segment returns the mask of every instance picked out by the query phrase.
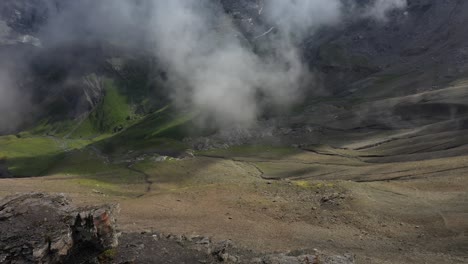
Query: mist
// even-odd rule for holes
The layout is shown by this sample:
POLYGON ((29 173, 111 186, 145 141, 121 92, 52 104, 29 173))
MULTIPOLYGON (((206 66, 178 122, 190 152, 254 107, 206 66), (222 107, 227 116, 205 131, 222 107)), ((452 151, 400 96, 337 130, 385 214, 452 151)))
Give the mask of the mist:
POLYGON ((15 83, 15 79, 16 79, 11 71, 0 66, 0 111, 1 115, 0 122, 0 133, 6 133, 13 132, 16 128, 20 127, 30 111, 29 100, 28 94, 24 94, 20 89, 17 83, 15 83))
MULTIPOLYGON (((253 51, 252 45, 247 42, 233 23, 232 18, 225 13, 217 1, 174 0, 172 1, 155 1, 150 26, 150 33, 154 38, 156 56, 168 64, 173 90, 173 98, 178 106, 200 112, 201 116, 214 121, 223 127, 235 125, 248 126, 254 123, 266 105, 282 109, 298 101, 305 89, 314 89, 314 77, 303 60, 299 46, 306 37, 313 36, 314 32, 324 26, 333 26, 341 22, 346 12, 342 0, 281 0, 259 1, 259 15, 271 28, 255 40, 256 48, 265 51, 260 55, 253 51)), ((386 1, 377 0, 366 7, 364 15, 383 20, 391 10, 405 7, 406 0, 386 1)))
POLYGON ((189 1, 177 0, 168 2, 156 2, 152 22, 155 50, 158 58, 162 58, 169 67, 172 85, 174 92, 173 97, 178 106, 191 108, 195 111, 199 111, 201 115, 223 126, 231 124, 247 126, 256 119, 261 110, 262 104, 257 95, 262 95, 263 101, 279 105, 289 104, 296 99, 300 86, 299 82, 306 71, 295 49, 291 49, 291 43, 270 37, 268 41, 275 41, 275 50, 266 56, 260 56, 253 52, 252 46, 243 39, 231 19, 226 15, 221 6, 212 1, 189 1))
POLYGON ((406 7, 407 5, 407 0, 375 0, 373 4, 364 12, 364 16, 370 17, 381 21, 387 21, 389 12, 390 12, 397 9, 402 9, 406 7))
MULTIPOLYGON (((144 50, 156 58, 167 70, 170 95, 177 107, 182 110, 198 113, 202 122, 209 122, 225 128, 236 126, 248 127, 253 124, 265 110, 265 107, 282 111, 300 100, 305 89, 314 90, 314 76, 303 59, 300 47, 303 40, 312 36, 319 29, 325 26, 334 26, 340 24, 345 17, 352 15, 381 20, 385 20, 391 10, 404 8, 407 0, 376 0, 358 11, 345 9, 345 0, 280 0, 258 1, 258 15, 262 25, 252 23, 251 27, 256 27, 264 33, 253 39, 246 39, 232 17, 226 13, 220 1, 206 0, 81 0, 64 2, 60 10, 52 9, 49 14, 50 18, 40 29, 34 37, 38 37, 43 49, 89 42, 116 44, 140 51, 144 50)), ((13 113, 18 112, 16 107, 10 103, 18 96, 13 80, 1 80, 2 110, 13 113)), ((0 125, 5 128, 15 117, 7 117, 1 117, 0 125)), ((0 76, 9 75, 1 71, 0 76)))

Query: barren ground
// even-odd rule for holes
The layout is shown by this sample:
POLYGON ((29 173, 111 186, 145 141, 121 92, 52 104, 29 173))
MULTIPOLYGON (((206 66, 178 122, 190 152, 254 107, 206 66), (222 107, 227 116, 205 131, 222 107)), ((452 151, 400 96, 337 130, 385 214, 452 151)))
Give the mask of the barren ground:
POLYGON ((200 234, 212 236, 214 240, 231 239, 240 246, 265 252, 313 249, 332 254, 354 253, 358 263, 466 263, 468 259, 468 173, 468 167, 463 166, 468 160, 465 156, 435 159, 427 161, 371 163, 358 156, 358 152, 339 150, 324 146, 311 146, 307 152, 298 150, 287 154, 278 154, 270 150, 254 155, 234 153, 228 155, 216 151, 207 155, 178 161, 152 162, 145 161, 135 165, 138 171, 146 173, 147 177, 128 184, 118 184, 106 182, 106 176, 112 177, 112 170, 100 180, 83 180, 83 176, 62 175, 58 174, 40 178, 0 179, 0 197, 13 193, 37 191, 68 193, 78 204, 91 204, 113 202, 121 205, 120 228, 127 232, 150 230, 179 234, 200 234))

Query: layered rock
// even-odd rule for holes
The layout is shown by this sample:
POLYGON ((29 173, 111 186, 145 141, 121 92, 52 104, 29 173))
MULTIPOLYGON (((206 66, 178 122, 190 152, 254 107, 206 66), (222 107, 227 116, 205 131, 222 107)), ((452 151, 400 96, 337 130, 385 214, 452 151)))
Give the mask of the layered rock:
POLYGON ((77 255, 81 258, 84 256, 90 259, 94 258, 102 252, 116 246, 118 242, 114 215, 119 207, 112 205, 107 205, 84 208, 78 208, 72 205, 69 199, 62 195, 51 195, 39 193, 32 193, 7 197, 0 202, 0 263, 68 263, 70 259, 75 259, 77 255))

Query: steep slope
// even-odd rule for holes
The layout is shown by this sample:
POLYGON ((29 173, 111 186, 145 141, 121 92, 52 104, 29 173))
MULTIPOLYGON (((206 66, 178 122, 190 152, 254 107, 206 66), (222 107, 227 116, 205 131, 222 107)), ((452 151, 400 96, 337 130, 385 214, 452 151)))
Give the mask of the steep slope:
MULTIPOLYGON (((1 18, 8 34, 2 35, 9 40, 1 45, 0 52, 10 61, 22 61, 14 64, 14 70, 30 78, 21 80, 21 89, 30 95, 34 111, 22 120, 16 131, 26 130, 35 135, 45 135, 63 138, 99 139, 103 135, 114 137, 99 145, 108 150, 125 142, 144 141, 154 137, 156 142, 161 142, 168 136, 179 141, 178 146, 209 148, 215 146, 249 143, 273 141, 288 145, 301 143, 312 144, 323 142, 342 144, 350 138, 360 137, 366 143, 371 132, 370 142, 382 134, 381 142, 400 135, 435 135, 441 143, 440 132, 450 137, 463 133, 468 107, 463 99, 466 91, 463 80, 467 64, 464 41, 468 38, 468 33, 463 27, 468 7, 464 1, 437 2, 426 0, 409 0, 407 9, 390 13, 385 21, 357 17, 359 8, 351 9, 340 24, 312 35, 302 43, 303 60, 308 63, 315 80, 307 91, 303 104, 284 117, 277 117, 273 114, 265 115, 266 119, 259 121, 259 126, 248 132, 241 130, 226 134, 215 134, 207 138, 197 139, 199 135, 208 136, 216 131, 210 128, 190 134, 194 127, 171 135, 158 132, 164 124, 184 124, 197 115, 193 113, 173 113, 166 115, 175 120, 158 120, 159 110, 171 103, 164 66, 144 49, 139 50, 94 38, 86 38, 82 41, 64 42, 50 46, 36 45, 42 41, 17 42, 19 36, 31 36, 22 38, 32 40, 41 36, 41 28, 48 20, 67 6, 67 2, 39 1, 27 2, 7 1, 1 3, 1 18), (339 130, 336 134, 343 139, 335 143, 334 133, 322 133, 330 129, 339 130), (183 138, 190 136, 195 137, 182 143, 183 138)), ((222 0, 222 5, 244 35, 245 40, 254 47, 261 44, 263 34, 274 34, 274 24, 264 20, 262 1, 238 1, 222 0)), ((136 144, 122 144, 121 151, 133 151, 146 143, 136 144)), ((13 125, 2 129, 11 133, 13 125)))
MULTIPOLYGON (((360 137, 363 142, 385 142, 394 138, 420 136, 432 138, 435 145, 451 141, 463 134, 468 108, 464 100, 466 89, 464 83, 467 61, 464 42, 468 37, 468 33, 462 24, 468 19, 466 2, 460 1, 436 2, 425 0, 411 0, 406 10, 391 12, 385 21, 357 17, 356 8, 352 10, 340 24, 312 35, 302 43, 302 52, 316 80, 310 87, 302 106, 286 118, 270 117, 260 121, 260 131, 250 131, 250 135, 261 135, 270 129, 272 137, 285 144, 296 144, 307 137, 307 144, 329 141, 333 144, 345 144, 348 137, 360 137), (343 139, 336 143, 332 132, 329 137, 320 134, 324 129, 339 129, 343 139), (293 133, 285 132, 292 127, 293 133)), ((30 77, 21 81, 23 92, 33 94, 31 101, 35 110, 20 126, 36 135, 47 135, 62 138, 78 138, 91 139, 104 135, 118 134, 99 146, 118 145, 124 139, 132 143, 138 138, 144 141, 154 137, 171 137, 180 141, 191 133, 160 134, 160 125, 171 121, 153 121, 159 110, 171 103, 166 82, 167 77, 162 65, 145 50, 139 51, 113 43, 87 39, 82 42, 61 42, 59 46, 41 46, 34 42, 13 42, 20 36, 30 40, 41 35, 41 27, 67 4, 50 1, 36 1, 29 3, 7 1, 2 3, 2 21, 10 35, 2 35, 10 42, 4 42, 1 49, 5 55, 25 63, 14 64, 14 69, 30 77)), ((264 19, 262 11, 264 3, 260 1, 235 1, 223 0, 222 5, 244 34, 244 38, 254 47, 261 42, 261 35, 269 32, 274 25, 264 19)), ((226 140, 236 144, 253 143, 264 136, 236 140, 243 137, 234 134, 214 140, 213 146, 220 146, 215 142, 226 140)), ((192 116, 181 124, 195 117, 194 113, 174 113, 169 115, 177 125, 180 116, 192 116)), ((463 146, 464 140, 458 141, 452 147, 463 146)), ((186 141, 188 147, 200 141, 186 141)), ((209 128, 201 135, 208 135, 213 131, 209 128)), ((129 144, 127 150, 138 148, 129 144)))
MULTIPOLYGON (((392 17, 390 23, 374 23, 370 21, 357 22, 349 27, 346 27, 335 36, 326 41, 327 45, 334 45, 343 54, 361 56, 365 57, 371 65, 375 65, 379 71, 378 77, 384 78, 389 75, 402 77, 400 83, 394 84, 390 87, 384 87, 374 91, 366 89, 366 83, 358 82, 359 89, 365 89, 359 96, 386 96, 410 94, 423 90, 433 89, 447 84, 457 79, 465 76, 467 60, 464 42, 468 36, 466 29, 462 26, 468 18, 465 11, 467 7, 464 1, 435 2, 431 1, 408 1, 408 7, 406 12, 392 17)), ((321 60, 319 52, 317 60, 321 60)))
MULTIPOLYGON (((302 45, 304 57, 315 76, 316 82, 306 91, 312 98, 318 96, 341 96, 362 98, 381 98, 406 95, 440 88, 464 76, 466 64, 464 44, 467 34, 462 25, 467 16, 461 11, 467 8, 463 1, 438 2, 422 0, 411 0, 405 12, 394 12, 389 17, 389 22, 355 18, 357 11, 350 11, 346 19, 334 28, 321 31, 305 40, 302 45)), ((6 1, 2 3, 0 12, 3 25, 3 56, 11 57, 10 61, 24 61, 23 66, 15 64, 15 71, 22 71, 24 75, 31 76, 30 80, 23 80, 21 86, 33 95, 32 103, 37 106, 34 117, 20 128, 29 128, 46 118, 52 123, 85 119, 90 112, 95 109, 104 96, 101 81, 106 78, 125 83, 122 89, 128 94, 139 93, 138 98, 130 98, 130 104, 139 109, 152 108, 145 99, 155 100, 154 94, 159 97, 166 94, 163 90, 165 77, 164 66, 153 62, 142 62, 131 58, 136 52, 138 58, 147 57, 148 53, 132 50, 112 44, 86 40, 82 43, 62 42, 60 46, 40 47, 41 27, 47 23, 49 17, 59 12, 68 3, 43 0, 29 3, 18 1, 6 1), (12 51, 19 50, 16 57, 12 51), (30 52, 24 53, 24 48, 30 52)), ((222 3, 227 13, 231 14, 247 40, 255 46, 259 36, 269 32, 274 26, 265 21, 262 12, 263 2, 246 0, 240 1, 223 0, 222 3)), ((155 110, 168 103, 168 98, 158 98, 159 103, 155 110)))

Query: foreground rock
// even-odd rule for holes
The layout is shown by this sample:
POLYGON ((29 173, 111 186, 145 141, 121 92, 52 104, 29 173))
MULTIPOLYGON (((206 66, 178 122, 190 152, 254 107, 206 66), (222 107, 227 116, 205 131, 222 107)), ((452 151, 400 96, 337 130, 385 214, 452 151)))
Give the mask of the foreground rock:
POLYGON ((341 256, 330 256, 314 250, 300 250, 288 253, 266 253, 256 252, 236 245, 230 240, 215 242, 208 237, 197 235, 178 235, 149 232, 142 233, 135 233, 123 234, 118 247, 112 251, 112 254, 106 254, 109 258, 107 263, 116 263, 120 264, 133 263, 145 264, 160 263, 182 263, 189 264, 212 263, 235 263, 258 264, 355 264, 354 256, 349 254, 341 256))
POLYGON ((70 263, 78 260, 82 263, 92 263, 100 253, 117 246, 117 235, 114 214, 118 207, 109 205, 85 208, 77 208, 70 204, 70 200, 62 195, 50 195, 39 193, 11 196, 0 201, 0 263, 70 263))

